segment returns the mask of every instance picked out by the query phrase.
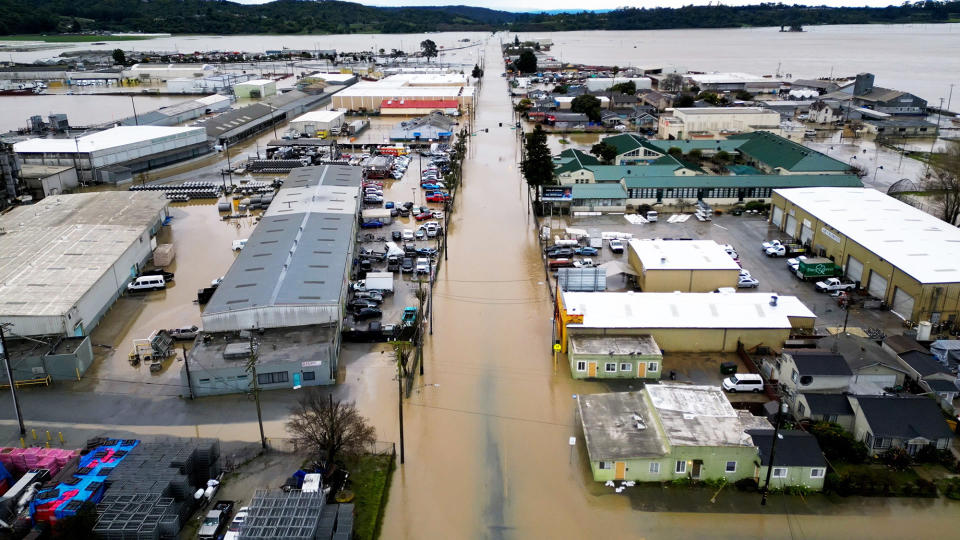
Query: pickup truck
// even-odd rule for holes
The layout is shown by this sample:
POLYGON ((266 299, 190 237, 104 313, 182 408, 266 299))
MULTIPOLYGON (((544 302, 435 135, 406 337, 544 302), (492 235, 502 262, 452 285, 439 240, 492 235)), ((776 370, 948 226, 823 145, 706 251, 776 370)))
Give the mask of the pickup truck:
POLYGON ((768 249, 773 248, 779 247, 783 243, 779 240, 776 239, 768 241, 762 242, 761 247, 761 251, 765 253, 768 249))
POLYGON ((852 281, 834 277, 835 278, 830 278, 823 281, 818 281, 815 285, 817 292, 831 292, 853 290, 856 286, 855 282, 852 281))
POLYGON ((574 261, 573 266, 577 268, 592 268, 596 266, 591 258, 585 258, 578 261, 574 261))
POLYGON ((199 530, 198 536, 202 540, 217 538, 219 531, 228 521, 234 505, 234 501, 217 501, 212 509, 206 515, 199 530))
POLYGON ((764 253, 769 257, 785 257, 797 254, 805 253, 806 249, 800 244, 784 244, 782 243, 766 249, 764 253))

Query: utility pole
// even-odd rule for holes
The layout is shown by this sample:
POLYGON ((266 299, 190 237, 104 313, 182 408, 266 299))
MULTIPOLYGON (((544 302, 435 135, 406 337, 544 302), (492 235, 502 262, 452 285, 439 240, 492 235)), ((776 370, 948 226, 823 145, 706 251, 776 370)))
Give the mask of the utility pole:
POLYGON ((262 449, 267 451, 267 444, 264 432, 262 417, 262 413, 259 395, 259 390, 256 366, 258 355, 257 351, 258 347, 254 335, 255 330, 250 329, 250 359, 247 365, 247 371, 251 373, 252 379, 253 392, 255 401, 259 427, 262 449))
POLYGON ((133 111, 135 119, 135 123, 137 126, 139 125, 137 112, 135 106, 135 102, 134 97, 132 94, 130 97, 133 111))
POLYGON ((762 491, 761 505, 765 506, 767 502, 767 498, 771 476, 774 466, 776 444, 779 437, 779 430, 781 425, 782 417, 787 411, 787 407, 786 403, 782 403, 782 395, 780 407, 778 410, 774 432, 772 440, 765 484, 762 491))
POLYGON ((22 413, 16 391, 16 385, 10 363, 8 349, 5 339, 4 328, 9 324, 0 324, 0 353, 3 357, 8 380, 14 405, 14 409, 17 417, 21 437, 26 435, 22 413))
POLYGON ((942 115, 944 98, 941 97, 937 115, 936 130, 931 144, 930 155, 926 162, 925 174, 929 174, 930 166, 931 161, 932 161, 936 143, 940 127, 941 115, 942 115))
POLYGON ((398 392, 398 406, 399 424, 400 446, 400 463, 404 464, 405 457, 404 448, 403 412, 402 404, 403 402, 402 381, 403 365, 402 367, 398 361, 397 370, 398 392))
POLYGON ((948 96, 947 105, 947 110, 949 111, 951 105, 952 99, 952 92, 955 85, 956 84, 950 84, 950 88, 948 96))
POLYGON ((184 366, 186 374, 188 385, 189 393, 189 397, 192 401, 195 397, 193 389, 188 360, 188 354, 184 344, 182 346, 182 350, 184 358, 184 366))

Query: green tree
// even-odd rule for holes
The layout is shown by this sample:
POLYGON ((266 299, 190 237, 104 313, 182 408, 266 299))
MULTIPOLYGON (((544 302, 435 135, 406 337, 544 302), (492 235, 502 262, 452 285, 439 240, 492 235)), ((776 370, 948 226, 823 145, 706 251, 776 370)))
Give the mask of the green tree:
POLYGON ((952 225, 958 225, 958 218, 960 218, 960 143, 954 141, 945 153, 932 155, 932 167, 928 175, 922 178, 920 182, 922 187, 938 205, 940 209, 938 217, 952 225))
POLYGON ((599 122, 601 115, 601 101, 596 97, 588 94, 584 94, 574 98, 571 104, 571 110, 576 113, 582 113, 587 115, 591 122, 599 122))
POLYGON ((126 65, 126 59, 125 54, 123 50, 117 47, 112 53, 112 57, 115 63, 121 65, 126 65))
POLYGON ((751 101, 755 97, 751 93, 744 90, 738 90, 735 94, 735 99, 742 101, 751 101))
POLYGON ((605 163, 612 163, 615 159, 618 153, 616 147, 606 142, 601 142, 594 144, 591 148, 590 153, 599 158, 605 163))
POLYGON ((632 81, 626 81, 628 82, 619 83, 611 87, 611 91, 618 92, 629 95, 634 95, 637 93, 636 84, 632 81))
POLYGON ((514 62, 514 64, 518 71, 522 73, 533 73, 537 71, 537 59, 535 53, 529 49, 524 49, 520 54, 518 60, 514 62))
POLYGON ((483 70, 478 66, 480 65, 476 64, 475 65, 471 73, 471 76, 476 79, 482 78, 483 74, 483 70))
POLYGON ((712 105, 717 106, 722 105, 723 99, 717 93, 713 92, 701 92, 697 97, 698 100, 702 100, 712 105))
POLYGON ((703 154, 702 150, 698 149, 693 149, 688 152, 687 157, 692 162, 699 163, 703 158, 703 154))
POLYGON ((438 56, 438 51, 436 43, 432 40, 428 39, 421 42, 420 45, 423 56, 425 56, 429 63, 430 58, 438 56))
POLYGON ((693 96, 689 94, 683 94, 678 96, 673 105, 680 108, 686 107, 690 107, 694 106, 695 101, 693 96))
POLYGON ((547 144, 547 135, 538 123, 533 132, 525 134, 525 154, 521 164, 521 170, 529 188, 534 189, 536 204, 539 207, 539 187, 552 184, 554 180, 554 170, 553 159, 547 144))
POLYGON ((565 94, 569 89, 568 85, 562 84, 557 84, 553 89, 553 93, 560 94, 565 94))
POLYGON ((526 97, 521 99, 514 108, 518 113, 524 114, 532 108, 533 104, 532 100, 526 97))
POLYGON ((714 159, 717 162, 723 164, 729 162, 731 159, 731 155, 727 151, 721 150, 715 154, 714 159))
POLYGON ((864 462, 868 456, 868 450, 864 444, 858 441, 848 432, 844 431, 839 424, 824 422, 819 422, 810 427, 810 431, 814 436, 828 461, 850 463, 855 464, 864 462))
POLYGON ((75 33, 83 31, 80 22, 75 18, 74 18, 70 26, 70 31, 75 33))
POLYGON ((522 44, 521 43, 518 36, 519 35, 515 35, 514 44, 514 46, 518 47, 522 44))
POLYGON ((677 147, 671 147, 667 149, 667 154, 674 157, 678 157, 682 156, 683 153, 681 148, 677 147))

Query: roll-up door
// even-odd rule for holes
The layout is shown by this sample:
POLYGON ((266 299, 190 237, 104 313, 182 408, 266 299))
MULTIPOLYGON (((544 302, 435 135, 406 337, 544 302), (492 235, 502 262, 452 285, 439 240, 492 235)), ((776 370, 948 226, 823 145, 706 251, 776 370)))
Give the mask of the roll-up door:
POLYGON ((847 261, 847 265, 845 275, 850 280, 862 282, 863 280, 863 263, 850 255, 847 261))
POLYGON ((783 209, 779 207, 774 207, 773 210, 771 223, 777 227, 780 228, 782 224, 783 218, 783 209))
POLYGON ((915 301, 914 297, 909 294, 905 291, 897 287, 894 294, 892 307, 892 311, 903 319, 908 320, 912 318, 915 301))
POLYGON ((797 220, 795 216, 788 216, 786 223, 785 231, 791 238, 795 237, 796 233, 797 225, 797 220))
POLYGON ((886 298, 886 292, 888 283, 885 278, 874 271, 870 270, 870 277, 868 285, 868 293, 872 296, 878 299, 885 300, 886 298))
POLYGON ((814 235, 813 229, 803 224, 800 235, 800 240, 801 244, 807 245, 811 243, 814 235))

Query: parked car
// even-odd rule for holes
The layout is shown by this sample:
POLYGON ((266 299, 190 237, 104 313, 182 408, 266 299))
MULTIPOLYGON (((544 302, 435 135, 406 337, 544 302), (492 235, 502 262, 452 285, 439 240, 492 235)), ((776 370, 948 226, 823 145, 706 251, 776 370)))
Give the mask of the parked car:
POLYGON ((414 216, 417 221, 423 221, 432 218, 432 214, 429 212, 422 212, 414 216))
POLYGON ((597 248, 587 246, 585 247, 576 248, 574 251, 575 254, 585 256, 593 256, 598 255, 599 251, 597 248))
POLYGON ((548 265, 550 269, 566 268, 575 266, 575 262, 571 259, 565 258, 557 258, 549 261, 548 265))
POLYGON ((384 208, 389 209, 391 209, 395 207, 395 203, 392 201, 388 201, 384 203, 384 208))
POLYGON ((437 253, 437 249, 433 248, 423 247, 425 248, 417 248, 415 252, 418 256, 422 256, 431 257, 435 256, 437 253))
POLYGON ((751 374, 747 373, 734 375, 723 380, 722 387, 725 391, 732 393, 739 392, 762 392, 764 385, 763 380, 761 376, 757 374, 751 374))
POLYGON ((153 275, 155 276, 145 276, 137 278, 127 285, 127 291, 132 293, 141 292, 146 292, 158 290, 162 290, 166 288, 166 282, 163 276, 153 275))
POLYGON ((384 223, 378 220, 373 220, 361 223, 361 228, 379 228, 385 225, 384 224, 384 223))
POLYGON ((416 261, 415 274, 430 274, 430 262, 429 258, 423 257, 419 257, 416 261))
POLYGON ((401 323, 403 325, 412 325, 416 322, 418 309, 417 307, 405 307, 402 314, 401 323))
POLYGON ((368 307, 359 310, 354 313, 353 317, 356 321, 374 318, 379 318, 383 315, 379 308, 372 307, 368 307))
POLYGON ((623 242, 619 239, 611 239, 608 244, 612 252, 617 253, 624 253, 624 246, 623 242))
POLYGON ((418 240, 424 240, 426 237, 426 231, 424 227, 419 227, 415 232, 415 238, 418 240))
POLYGON ((414 262, 413 258, 407 257, 402 259, 400 267, 401 272, 403 273, 414 272, 414 262))
POLYGON ((378 195, 365 195, 363 201, 366 204, 379 204, 383 202, 383 197, 378 195))
POLYGON ((409 217, 410 215, 410 210, 402 207, 398 209, 398 212, 399 216, 404 217, 409 217))
POLYGON ((365 299, 355 299, 347 302, 347 309, 353 311, 357 311, 368 308, 373 308, 378 305, 365 299))
POLYGON ((851 280, 838 278, 834 277, 835 278, 829 278, 823 281, 816 282, 815 287, 818 292, 832 292, 852 290, 856 288, 856 283, 851 280))
POLYGON ((383 296, 381 292, 377 291, 363 291, 354 293, 354 299, 361 299, 376 304, 380 304, 383 300, 383 296))
POLYGON ((243 249, 248 240, 247 238, 243 238, 243 239, 234 240, 232 243, 232 250, 235 251, 239 251, 243 249))
POLYGON ((391 232, 391 237, 393 241, 400 241, 403 239, 402 235, 402 231, 396 230, 395 230, 391 232))
POLYGON ((415 203, 407 201, 409 202, 404 202, 402 206, 407 209, 409 210, 413 208, 415 203))
POLYGON ((750 276, 739 276, 737 287, 740 288, 756 288, 759 284, 758 280, 750 276))
POLYGON ((765 253, 768 249, 773 248, 779 247, 783 243, 779 240, 776 239, 767 241, 761 243, 761 251, 765 253))
POLYGON ((248 514, 248 507, 241 507, 230 523, 223 540, 238 540, 240 528, 248 514))
POLYGON ((547 252, 547 257, 552 259, 555 258, 568 258, 572 256, 575 252, 572 248, 558 248, 558 249, 547 252))
POLYGON ((397 255, 392 255, 387 258, 387 266, 386 268, 388 272, 395 272, 400 270, 400 264, 401 258, 397 255))

